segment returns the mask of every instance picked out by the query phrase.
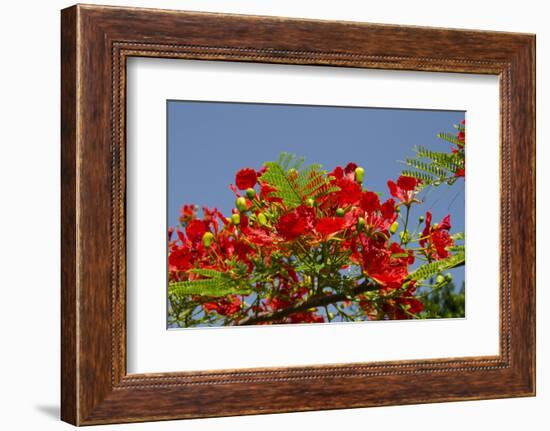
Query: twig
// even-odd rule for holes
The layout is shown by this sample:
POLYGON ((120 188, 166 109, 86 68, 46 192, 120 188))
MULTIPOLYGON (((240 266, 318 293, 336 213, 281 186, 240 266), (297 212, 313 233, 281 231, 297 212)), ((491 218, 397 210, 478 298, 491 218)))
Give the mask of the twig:
POLYGON ((365 281, 364 282, 353 288, 347 293, 341 293, 329 295, 317 295, 309 298, 302 302, 278 311, 261 313, 256 316, 250 316, 234 323, 234 325, 243 326, 279 320, 293 314, 303 312, 313 308, 322 307, 349 299, 349 298, 365 292, 379 289, 378 285, 369 283, 365 281))

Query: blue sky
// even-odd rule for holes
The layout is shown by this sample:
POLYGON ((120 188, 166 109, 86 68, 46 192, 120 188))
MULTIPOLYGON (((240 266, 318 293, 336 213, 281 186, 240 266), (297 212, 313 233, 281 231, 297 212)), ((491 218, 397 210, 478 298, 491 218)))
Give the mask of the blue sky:
MULTIPOLYGON (((370 190, 383 193, 385 199, 389 196, 387 180, 397 178, 406 165, 402 162, 405 158, 414 156, 413 147, 418 144, 437 151, 448 151, 449 144, 435 137, 438 132, 453 131, 453 125, 464 119, 464 111, 449 111, 319 106, 180 101, 167 101, 168 173, 168 226, 177 226, 180 207, 186 203, 216 207, 226 215, 234 205, 234 196, 228 185, 234 182, 235 172, 244 167, 260 168, 263 162, 277 159, 280 152, 284 151, 305 157, 305 163, 321 163, 327 171, 352 161, 365 168, 364 185, 370 190)), ((421 207, 432 211, 435 223, 450 212, 454 232, 464 231, 464 183, 460 181, 452 187, 444 185, 436 189, 432 188, 421 207)), ((464 268, 452 270, 458 287, 464 279, 464 268)), ((416 219, 421 213, 419 208, 412 216, 416 219)))

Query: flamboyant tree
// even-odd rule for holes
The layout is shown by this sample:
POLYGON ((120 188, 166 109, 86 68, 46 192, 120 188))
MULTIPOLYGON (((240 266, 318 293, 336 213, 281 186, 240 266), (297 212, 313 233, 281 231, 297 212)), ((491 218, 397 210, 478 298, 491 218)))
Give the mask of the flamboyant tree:
POLYGON ((405 160, 409 167, 396 181, 387 181, 390 197, 384 201, 379 193, 364 186, 364 169, 352 162, 326 173, 319 164, 304 165, 303 160, 283 153, 277 161, 267 162, 259 169, 244 168, 237 172, 231 189, 235 195, 235 207, 228 217, 216 209, 203 208, 201 217, 195 204, 182 206, 179 226, 169 231, 168 258, 169 282, 169 322, 170 326, 189 327, 207 325, 238 325, 422 318, 424 295, 448 286, 452 278, 447 270, 464 264, 465 258, 462 233, 451 233, 450 214, 436 223, 430 211, 425 212, 414 228, 410 220, 411 208, 424 204, 418 194, 425 188, 454 183, 465 175, 464 154, 465 130, 462 122, 456 134, 437 135, 451 145, 450 151, 434 152, 422 147, 416 148, 416 157, 405 160))

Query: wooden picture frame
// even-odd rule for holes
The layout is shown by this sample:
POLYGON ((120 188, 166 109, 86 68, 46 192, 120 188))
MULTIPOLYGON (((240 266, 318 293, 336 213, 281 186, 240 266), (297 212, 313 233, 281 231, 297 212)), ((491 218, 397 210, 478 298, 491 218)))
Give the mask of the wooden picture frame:
POLYGON ((62 309, 61 416, 64 421, 78 425, 330 409, 526 396, 535 395, 535 35, 295 19, 79 5, 62 10, 61 46, 62 50, 62 151, 62 309), (490 74, 500 76, 501 157, 500 352, 498 356, 258 369, 128 375, 126 371, 125 282, 125 64, 130 56, 334 66, 361 68, 490 74))

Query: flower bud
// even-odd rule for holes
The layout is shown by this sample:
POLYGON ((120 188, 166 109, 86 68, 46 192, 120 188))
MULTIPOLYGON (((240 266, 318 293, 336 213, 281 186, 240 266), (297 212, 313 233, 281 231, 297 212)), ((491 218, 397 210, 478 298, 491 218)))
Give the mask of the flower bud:
POLYGON ((358 183, 362 183, 363 182, 364 174, 364 168, 360 167, 357 167, 355 170, 355 178, 358 183))
POLYGON ((396 212, 399 213, 401 212, 400 206, 396 206, 395 209, 396 212))
POLYGON ((240 214, 236 213, 234 214, 232 214, 231 219, 232 224, 237 225, 241 224, 240 223, 240 214))
POLYGON ((202 239, 203 244, 206 248, 210 247, 211 244, 214 239, 214 235, 210 232, 206 232, 203 236, 202 239))
POLYGON ((421 223, 424 222, 425 218, 424 216, 420 216, 418 220, 420 224, 421 223))
POLYGON ((311 198, 306 199, 306 202, 305 202, 307 206, 313 207, 315 205, 315 201, 311 198))
POLYGON ((363 229, 365 227, 366 223, 365 219, 362 217, 358 217, 357 224, 358 229, 363 229))
POLYGON ((453 277, 451 273, 446 273, 445 276, 446 281, 450 282, 451 280, 452 282, 453 277))
POLYGON ((238 197, 236 200, 236 206, 239 211, 243 212, 247 210, 247 203, 246 198, 242 197, 238 197))
POLYGON ((336 216, 339 217, 343 217, 345 213, 344 209, 340 208, 339 207, 336 211, 336 216))
POLYGON ((246 194, 249 199, 254 199, 256 195, 256 193, 255 189, 251 188, 249 188, 246 190, 246 194))
POLYGON ((437 284, 441 284, 445 282, 445 278, 442 274, 438 274, 436 278, 436 282, 437 284))
POLYGON ((399 228, 399 224, 396 220, 390 227, 390 233, 394 234, 398 229, 399 228))
POLYGON ((259 213, 257 216, 257 218, 258 222, 262 225, 266 225, 267 223, 267 218, 263 213, 259 213))

